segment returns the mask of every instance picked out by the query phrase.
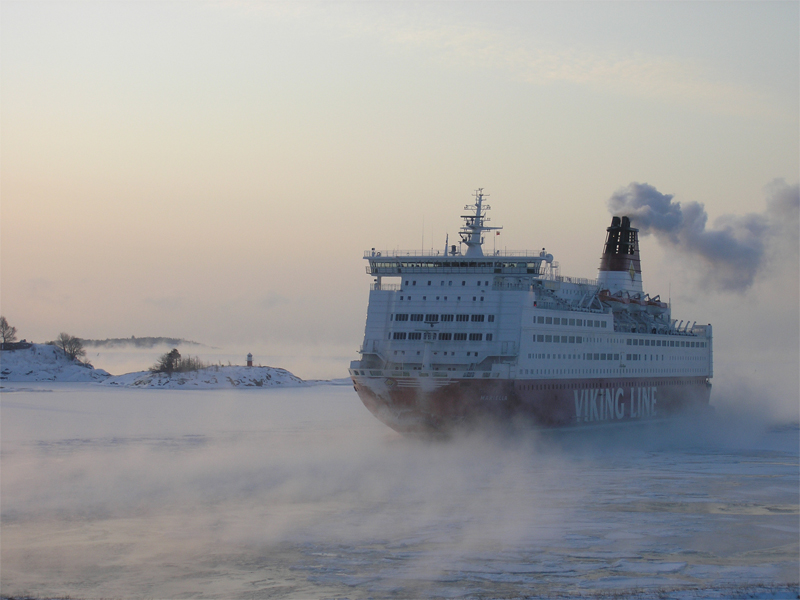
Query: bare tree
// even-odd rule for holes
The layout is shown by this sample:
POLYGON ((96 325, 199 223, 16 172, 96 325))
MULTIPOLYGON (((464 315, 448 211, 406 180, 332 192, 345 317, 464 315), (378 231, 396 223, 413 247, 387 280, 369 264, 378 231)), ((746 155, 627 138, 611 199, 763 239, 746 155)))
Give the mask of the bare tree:
POLYGON ((71 360, 75 360, 85 355, 85 351, 81 339, 64 332, 61 332, 55 341, 55 345, 61 348, 71 360))
POLYGON ((16 327, 10 326, 7 320, 4 316, 0 316, 0 338, 2 338, 2 343, 12 343, 16 341, 16 327))

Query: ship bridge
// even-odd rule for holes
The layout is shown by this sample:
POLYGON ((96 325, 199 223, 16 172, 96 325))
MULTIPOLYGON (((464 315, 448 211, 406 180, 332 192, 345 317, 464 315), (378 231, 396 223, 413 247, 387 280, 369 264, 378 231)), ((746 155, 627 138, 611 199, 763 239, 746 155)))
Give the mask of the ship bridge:
POLYGON ((538 255, 528 252, 504 252, 498 251, 490 257, 484 256, 478 258, 461 255, 443 255, 410 251, 377 251, 373 250, 364 252, 364 258, 370 262, 366 273, 375 276, 401 276, 412 273, 471 273, 480 274, 543 275, 552 267, 557 268, 557 263, 554 265, 551 255, 538 255))

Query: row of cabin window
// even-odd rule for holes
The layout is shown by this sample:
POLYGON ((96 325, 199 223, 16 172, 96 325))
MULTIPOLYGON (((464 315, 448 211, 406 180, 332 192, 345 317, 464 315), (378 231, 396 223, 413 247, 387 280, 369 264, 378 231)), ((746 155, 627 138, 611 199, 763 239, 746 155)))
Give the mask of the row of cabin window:
POLYGON ((680 340, 656 340, 629 338, 627 341, 627 345, 674 347, 680 347, 703 348, 707 347, 707 342, 699 342, 680 340))
POLYGON ((619 360, 620 354, 604 353, 587 353, 583 356, 585 360, 619 360))
MULTIPOLYGON (((443 332, 438 334, 438 338, 436 333, 431 333, 432 339, 437 339, 441 341, 484 341, 484 334, 480 333, 455 333, 443 332)), ((394 332, 390 334, 390 339, 397 340, 421 340, 423 335, 419 332, 394 332)), ((485 341, 493 341, 493 335, 491 332, 485 335, 485 341)))
MULTIPOLYGON (((477 283, 477 287, 489 287, 489 281, 479 281, 475 283, 477 283)), ((416 287, 417 281, 412 279, 411 285, 416 287)), ((428 287, 432 285, 432 281, 428 279, 427 283, 428 287)), ((440 286, 445 286, 445 280, 440 281, 440 286)), ((452 286, 453 282, 451 279, 447 283, 448 286, 452 286)), ((466 286, 466 281, 462 280, 461 286, 466 286)), ((409 281, 405 281, 405 286, 409 286, 409 281)))
POLYGON ((534 334, 533 339, 534 342, 557 343, 583 343, 583 336, 566 336, 534 334))
POLYGON ((535 318, 535 322, 541 324, 567 325, 572 326, 600 327, 604 328, 607 327, 606 321, 583 319, 567 318, 551 317, 537 316, 535 318))
MULTIPOLYGON (((627 339, 627 345, 658 346, 703 348, 707 347, 707 342, 696 342, 672 340, 655 340, 627 339)), ((582 336, 565 336, 535 334, 532 340, 536 342, 555 343, 582 343, 582 336)))
POLYGON ((440 322, 450 322, 454 321, 461 322, 485 322, 483 321, 494 322, 496 315, 488 315, 488 319, 485 319, 486 315, 480 314, 459 314, 455 315, 451 314, 399 314, 394 314, 390 316, 390 320, 399 321, 409 321, 440 322))
MULTIPOLYGON (((581 354, 563 355, 564 359, 573 359, 594 360, 619 360, 621 354, 607 353, 584 353, 581 358, 581 354)), ((551 359, 551 354, 539 353, 541 354, 528 354, 528 358, 539 359, 551 359)), ((562 355, 560 354, 552 354, 552 359, 561 359, 562 355)))

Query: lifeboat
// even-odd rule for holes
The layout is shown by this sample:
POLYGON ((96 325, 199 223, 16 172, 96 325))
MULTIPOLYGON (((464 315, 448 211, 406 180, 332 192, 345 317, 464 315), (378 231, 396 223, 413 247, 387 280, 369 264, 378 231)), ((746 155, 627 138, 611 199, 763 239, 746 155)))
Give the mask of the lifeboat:
POLYGON ((640 293, 630 297, 629 304, 630 310, 633 312, 643 312, 646 308, 646 303, 644 299, 640 293))
POLYGON ((645 307, 647 312, 652 315, 660 315, 664 313, 668 310, 668 305, 660 300, 660 295, 655 296, 657 297, 651 298, 648 296, 645 297, 645 307))
POLYGON ((603 289, 598 294, 598 299, 602 302, 609 304, 610 308, 615 312, 627 309, 630 302, 630 299, 620 291, 612 295, 608 289, 603 289))

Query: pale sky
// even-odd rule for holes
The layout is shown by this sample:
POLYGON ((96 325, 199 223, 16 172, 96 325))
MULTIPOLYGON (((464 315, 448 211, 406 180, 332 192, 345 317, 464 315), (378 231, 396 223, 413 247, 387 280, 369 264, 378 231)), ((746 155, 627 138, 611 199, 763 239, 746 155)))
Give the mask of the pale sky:
MULTIPOLYGON (((368 248, 440 248, 456 235, 462 208, 476 187, 490 193, 492 224, 505 226, 498 244, 510 250, 548 248, 566 275, 594 278, 609 217, 607 199, 630 182, 648 183, 678 201, 703 203, 710 219, 765 211, 768 187, 776 178, 796 186, 799 174, 800 5, 796 2, 545 2, 483 3, 21 2, 0 3, 1 84, 0 95, 0 298, 2 314, 27 338, 42 342, 64 331, 87 338, 159 335, 189 338, 217 346, 253 347, 266 354, 341 358, 341 369, 304 364, 299 376, 343 376, 363 337, 369 283, 361 253, 368 248)), ((674 257, 651 237, 641 240, 645 289, 673 299, 673 316, 715 324, 717 368, 780 355, 786 390, 797 391, 798 299, 796 237, 748 292, 736 294, 700 292, 690 259, 674 257), (764 336, 763 352, 752 349, 753 336, 764 336)))

